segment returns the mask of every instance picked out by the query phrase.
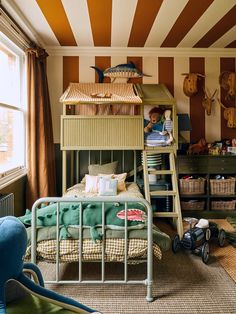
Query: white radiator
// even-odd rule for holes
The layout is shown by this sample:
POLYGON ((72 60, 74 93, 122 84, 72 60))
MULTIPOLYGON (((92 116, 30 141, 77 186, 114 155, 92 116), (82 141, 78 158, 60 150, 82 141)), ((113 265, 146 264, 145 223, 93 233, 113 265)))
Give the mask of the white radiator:
POLYGON ((14 194, 12 193, 5 195, 0 195, 0 217, 9 216, 14 216, 14 194))

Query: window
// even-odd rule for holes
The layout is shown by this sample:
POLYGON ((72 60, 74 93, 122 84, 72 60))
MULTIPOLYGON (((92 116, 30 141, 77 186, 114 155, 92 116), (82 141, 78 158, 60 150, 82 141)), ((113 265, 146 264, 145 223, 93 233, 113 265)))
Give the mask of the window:
POLYGON ((0 189, 4 186, 24 173, 25 173, 26 161, 26 118, 25 75, 24 52, 15 45, 0 32, 0 69, 1 73, 0 78, 0 189))

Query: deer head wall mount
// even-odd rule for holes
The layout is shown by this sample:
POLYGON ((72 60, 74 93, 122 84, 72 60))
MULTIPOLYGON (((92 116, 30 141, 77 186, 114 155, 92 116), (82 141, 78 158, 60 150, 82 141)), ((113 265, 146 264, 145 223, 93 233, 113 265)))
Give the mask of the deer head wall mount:
POLYGON ((212 104, 216 101, 215 100, 214 98, 217 92, 218 92, 217 88, 212 95, 210 93, 208 88, 203 88, 204 93, 204 97, 202 101, 202 105, 203 107, 206 111, 207 115, 211 115, 212 104))

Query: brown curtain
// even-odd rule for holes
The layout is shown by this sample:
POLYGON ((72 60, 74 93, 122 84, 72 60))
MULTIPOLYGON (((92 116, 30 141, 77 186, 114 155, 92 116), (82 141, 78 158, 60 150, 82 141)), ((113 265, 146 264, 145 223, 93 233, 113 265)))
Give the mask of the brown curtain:
POLYGON ((47 79, 46 70, 46 62, 47 54, 43 48, 27 49, 27 88, 29 108, 28 115, 28 149, 27 153, 28 163, 28 176, 26 192, 26 199, 27 207, 31 208, 34 201, 41 197, 56 195, 55 182, 55 161, 53 139, 52 121, 47 79))

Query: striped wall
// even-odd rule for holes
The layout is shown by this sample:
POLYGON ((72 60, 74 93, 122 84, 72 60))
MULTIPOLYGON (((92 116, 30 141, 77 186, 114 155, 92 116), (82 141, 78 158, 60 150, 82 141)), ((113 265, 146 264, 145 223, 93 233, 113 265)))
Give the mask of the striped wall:
MULTIPOLYGON (((201 88, 198 94, 190 98, 185 96, 182 90, 183 82, 183 77, 180 73, 193 72, 197 72, 205 75, 205 79, 202 79, 201 84, 206 86, 212 94, 217 87, 219 90, 219 97, 225 106, 234 106, 234 101, 225 101, 225 91, 219 88, 218 78, 220 73, 227 70, 236 71, 236 58, 228 57, 193 57, 177 56, 173 57, 133 56, 84 56, 49 56, 48 61, 48 79, 53 118, 54 143, 60 143, 60 115, 62 111, 62 106, 59 102, 59 98, 70 82, 98 82, 98 77, 94 70, 89 67, 94 64, 102 69, 122 63, 133 61, 140 70, 152 76, 139 79, 133 79, 133 82, 148 83, 165 83, 177 102, 177 113, 189 113, 192 125, 192 132, 184 132, 183 136, 189 141, 194 142, 202 137, 206 138, 207 142, 212 142, 227 137, 232 138, 236 138, 236 129, 229 129, 226 125, 226 121, 223 116, 223 111, 218 104, 213 104, 212 116, 207 116, 201 104, 203 93, 201 88)), ((106 82, 111 81, 106 78, 106 82)))

